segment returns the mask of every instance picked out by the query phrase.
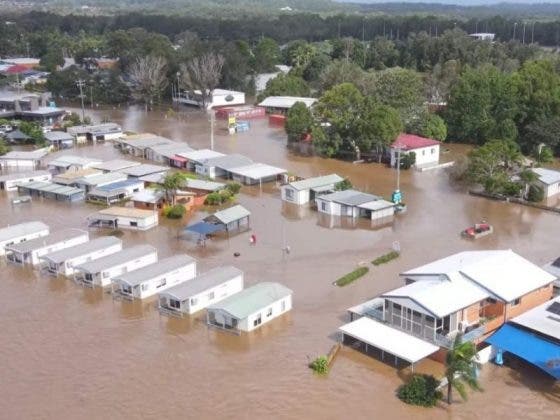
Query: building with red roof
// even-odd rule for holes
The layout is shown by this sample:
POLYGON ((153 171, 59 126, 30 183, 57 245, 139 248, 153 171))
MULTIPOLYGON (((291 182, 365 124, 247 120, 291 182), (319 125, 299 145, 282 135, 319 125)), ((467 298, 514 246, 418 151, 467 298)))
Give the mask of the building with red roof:
POLYGON ((399 148, 401 152, 401 158, 404 154, 415 153, 416 157, 415 167, 435 165, 439 164, 440 142, 433 139, 422 137, 417 135, 402 133, 397 138, 390 148, 391 158, 391 166, 396 166, 398 152, 399 148))

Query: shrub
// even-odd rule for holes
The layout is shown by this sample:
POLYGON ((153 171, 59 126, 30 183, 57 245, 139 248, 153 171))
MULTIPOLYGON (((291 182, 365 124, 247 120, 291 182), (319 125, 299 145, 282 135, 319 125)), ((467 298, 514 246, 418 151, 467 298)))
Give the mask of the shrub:
POLYGON ((427 407, 432 407, 436 405, 438 401, 444 396, 437 388, 439 386, 439 382, 433 375, 415 374, 409 382, 399 387, 397 394, 399 399, 408 404, 417 405, 427 407))
POLYGON ((234 195, 238 194, 241 188, 241 184, 240 184, 236 182, 231 182, 233 183, 228 183, 226 186, 226 188, 230 193, 234 195))
POLYGON ((322 355, 318 357, 309 365, 312 370, 317 373, 323 375, 328 373, 329 368, 327 356, 322 355))
POLYGON ((182 205, 180 204, 176 204, 176 205, 164 208, 164 214, 167 218, 172 219, 179 219, 183 217, 186 212, 186 208, 182 205))
POLYGON ((373 265, 378 266, 382 264, 390 262, 390 261, 399 257, 399 252, 393 251, 390 252, 379 257, 373 260, 372 263, 373 265))
POLYGON ((207 205, 211 205, 215 206, 220 205, 232 199, 233 195, 231 191, 227 189, 219 192, 215 192, 208 194, 205 200, 204 204, 207 205))
POLYGON ((544 189, 536 185, 531 185, 529 188, 527 197, 528 201, 535 202, 540 202, 544 200, 544 189))
POLYGON ((519 196, 521 192, 523 186, 518 183, 514 182, 507 182, 503 185, 502 189, 503 193, 504 194, 508 196, 519 196))
POLYGON ((416 162, 416 156, 415 152, 410 152, 405 154, 401 155, 400 162, 401 168, 407 170, 411 168, 416 162))
POLYGON ((335 184, 335 191, 339 191, 351 189, 353 186, 351 182, 346 178, 345 179, 335 184))
POLYGON ((336 285, 341 287, 349 284, 361 277, 367 273, 368 273, 369 269, 368 267, 360 267, 355 270, 338 279, 335 283, 336 285))

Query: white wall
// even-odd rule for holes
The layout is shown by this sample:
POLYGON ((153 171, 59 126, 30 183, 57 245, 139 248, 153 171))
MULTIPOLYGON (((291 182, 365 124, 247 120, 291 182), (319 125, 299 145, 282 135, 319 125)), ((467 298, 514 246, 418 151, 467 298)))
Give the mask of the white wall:
POLYGON ((18 185, 31 182, 42 181, 49 181, 52 179, 52 175, 50 173, 48 174, 35 176, 5 181, 4 186, 5 184, 5 190, 10 191, 16 191, 18 185))
POLYGON ((342 206, 341 204, 333 202, 325 201, 320 198, 316 199, 317 204, 317 208, 319 212, 324 213, 335 216, 359 217, 359 208, 352 206, 342 206), (323 207, 323 202, 325 206, 323 207))
MULTIPOLYGON (((435 145, 429 147, 412 150, 416 155, 416 161, 415 165, 417 166, 429 164, 435 164, 439 163, 440 145, 435 145)), ((397 156, 397 150, 392 148, 391 149, 391 166, 394 167, 396 166, 397 156)), ((401 160, 403 155, 408 152, 401 152, 401 160)))
POLYGON ((8 245, 15 244, 30 240, 37 238, 42 237, 49 235, 49 228, 43 230, 15 237, 9 239, 4 241, 0 241, 0 256, 5 256, 5 246, 8 245))
POLYGON ((251 315, 244 319, 239 321, 238 329, 248 332, 258 328, 263 325, 277 317, 291 310, 292 306, 292 296, 290 295, 283 298, 263 308, 257 312, 251 315), (255 320, 259 317, 260 314, 261 319, 261 323, 257 325, 254 325, 255 320), (272 312, 270 316, 268 315, 270 308, 272 312), (282 302, 285 302, 284 308, 282 308, 282 302))
POLYGON ((176 285, 186 281, 192 280, 196 275, 196 262, 192 262, 192 263, 168 273, 163 274, 147 281, 143 283, 138 287, 133 289, 133 294, 135 298, 143 299, 154 295, 176 285), (163 281, 164 279, 166 283, 158 287, 163 281))
POLYGON ((158 225, 159 218, 158 214, 155 210, 150 217, 142 218, 126 217, 120 216, 117 218, 118 228, 136 230, 147 230, 158 225), (131 223, 137 223, 137 226, 132 226, 131 223))
POLYGON ((281 187, 281 194, 282 200, 299 205, 302 205, 308 203, 310 198, 310 190, 297 190, 289 185, 285 185, 281 187), (292 191, 292 198, 287 198, 287 192, 288 190, 292 191))
POLYGON ((39 165, 38 164, 39 162, 35 160, 20 160, 10 159, 4 160, 0 159, 0 165, 4 167, 11 168, 17 167, 22 168, 34 168, 39 165))
POLYGON ((59 250, 72 247, 81 244, 88 242, 90 236, 85 231, 83 235, 77 236, 68 240, 63 241, 32 251, 30 255, 30 260, 25 262, 34 265, 38 265, 40 262, 40 257, 59 250))
POLYGON ((107 255, 113 254, 121 250, 122 250, 122 243, 118 243, 112 245, 109 247, 102 249, 70 259, 66 261, 59 265, 58 270, 58 274, 62 274, 66 276, 74 275, 74 267, 81 264, 94 260, 98 259, 107 255))
POLYGON ((395 207, 390 207, 388 208, 376 211, 372 211, 371 214, 371 220, 375 220, 383 218, 388 218, 394 216, 395 211, 395 207))
POLYGON ((556 183, 548 185, 543 183, 540 181, 538 181, 538 184, 543 188, 545 196, 545 198, 548 198, 556 195, 560 193, 560 183, 556 183))

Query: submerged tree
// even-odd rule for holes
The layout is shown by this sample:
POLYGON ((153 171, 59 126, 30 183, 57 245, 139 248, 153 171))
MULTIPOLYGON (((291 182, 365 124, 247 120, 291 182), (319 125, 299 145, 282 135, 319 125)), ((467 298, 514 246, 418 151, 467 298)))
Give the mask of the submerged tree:
POLYGON ((446 356, 445 366, 446 366, 445 376, 447 380, 447 400, 448 404, 452 404, 452 394, 454 388, 456 390, 465 401, 467 399, 466 386, 470 387, 471 389, 480 391, 481 389, 477 379, 478 357, 475 344, 468 341, 462 343, 462 334, 458 334, 455 338, 452 348, 448 352, 446 356))
POLYGON ((165 198, 167 203, 174 205, 176 192, 182 187, 184 186, 187 177, 184 173, 180 172, 174 172, 176 173, 169 174, 165 176, 163 182, 157 187, 159 190, 164 192, 165 198))
POLYGON ((136 99, 145 102, 146 111, 151 108, 154 102, 160 97, 168 82, 166 75, 167 63, 163 57, 149 55, 149 56, 139 58, 130 66, 129 75, 133 85, 133 95, 136 99))
POLYGON ((184 88, 190 91, 200 91, 202 107, 205 108, 213 90, 219 85, 221 79, 224 62, 224 56, 211 52, 193 58, 187 63, 181 65, 181 81, 184 88))

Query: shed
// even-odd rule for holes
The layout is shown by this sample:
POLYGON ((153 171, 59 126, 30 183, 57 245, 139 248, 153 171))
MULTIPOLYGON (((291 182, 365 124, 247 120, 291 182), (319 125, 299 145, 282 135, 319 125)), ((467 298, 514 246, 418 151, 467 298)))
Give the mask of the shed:
POLYGON ((170 288, 184 282, 192 280, 196 275, 196 260, 185 254, 180 254, 160 260, 159 262, 149 265, 141 269, 115 277, 113 280, 113 293, 129 299, 142 299, 147 298, 170 288))
POLYGON ((41 181, 46 182, 51 180, 53 175, 48 171, 43 171, 34 171, 18 173, 13 173, 5 175, 0 176, 0 189, 8 191, 17 191, 18 184, 19 185, 36 181, 41 181))
POLYGON ((73 147, 74 143, 74 137, 70 134, 66 132, 62 131, 51 131, 44 134, 45 139, 50 145, 57 149, 64 149, 73 147))
POLYGON ((196 169, 195 170, 198 174, 209 177, 211 179, 218 177, 230 178, 231 174, 230 169, 249 165, 253 163, 251 159, 245 156, 238 154, 233 154, 224 156, 207 159, 196 165, 196 169))
POLYGON ((234 180, 243 184, 252 185, 267 182, 278 181, 281 175, 286 174, 287 170, 262 163, 254 163, 249 165, 233 168, 229 170, 234 180))
POLYGON ((200 275, 194 279, 171 288, 159 294, 159 308, 163 313, 177 315, 192 314, 243 290, 243 272, 237 268, 232 266, 216 267, 200 275))
POLYGON ((11 245, 16 244, 49 235, 50 230, 49 226, 39 221, 31 221, 7 226, 3 228, 0 228, 0 256, 5 255, 5 247, 11 245))
POLYGON ((60 201, 65 201, 74 202, 84 200, 85 196, 85 192, 82 189, 46 182, 35 181, 29 183, 17 185, 19 194, 34 196, 53 199, 60 201))
POLYGON ((545 198, 548 198, 560 194, 560 171, 553 170, 544 168, 533 168, 532 171, 539 177, 538 182, 539 186, 543 189, 545 198))
POLYGON ((267 282, 262 282, 244 290, 208 307, 207 312, 207 323, 212 326, 227 330, 231 330, 235 332, 242 331, 248 332, 260 327, 262 325, 287 312, 292 309, 292 291, 279 283, 267 282))
POLYGON ((88 227, 106 227, 114 229, 148 230, 158 225, 158 213, 150 210, 144 210, 128 207, 109 207, 109 208, 101 210, 95 214, 88 217, 88 227))
POLYGON ((144 267, 157 262, 158 258, 157 249, 147 244, 143 244, 127 248, 113 254, 103 257, 99 259, 81 264, 75 267, 74 275, 74 279, 84 285, 93 287, 98 286, 103 287, 110 286, 113 278, 144 267))
POLYGON ((102 203, 108 205, 113 204, 131 197, 134 194, 143 190, 144 188, 144 182, 137 179, 128 179, 124 181, 117 182, 95 188, 88 193, 87 197, 88 201, 102 203))
POLYGON ((344 180, 343 178, 336 174, 328 175, 310 178, 298 181, 292 182, 281 187, 281 194, 282 200, 296 204, 302 205, 315 200, 316 196, 334 192, 336 184, 344 180))
POLYGON ((99 164, 102 162, 100 159, 90 158, 80 156, 72 155, 63 155, 57 157, 51 161, 47 163, 48 169, 56 173, 62 173, 68 171, 73 171, 83 169, 90 168, 94 165, 99 164))
POLYGON ((250 227, 250 212, 241 205, 236 205, 231 207, 214 213, 204 219, 205 222, 221 226, 228 234, 234 230, 240 231, 243 230, 248 230, 250 227))
POLYGON ((0 157, 0 168, 4 169, 11 168, 22 168, 33 169, 37 168, 40 164, 42 158, 43 158, 48 154, 48 150, 45 148, 32 151, 11 151, 1 156, 0 157))
POLYGON ((123 159, 112 159, 114 160, 105 161, 98 164, 92 165, 92 168, 97 169, 103 172, 119 172, 125 169, 141 165, 140 162, 123 159))
POLYGON ((213 158, 225 156, 224 154, 213 150, 207 149, 202 149, 198 150, 194 150, 189 152, 181 152, 176 154, 188 160, 187 161, 185 168, 191 171, 195 171, 196 165, 213 158))
POLYGON ((120 171, 130 177, 137 178, 143 177, 147 175, 158 174, 163 174, 169 170, 169 168, 162 166, 149 164, 141 164, 141 165, 130 167, 120 171))

